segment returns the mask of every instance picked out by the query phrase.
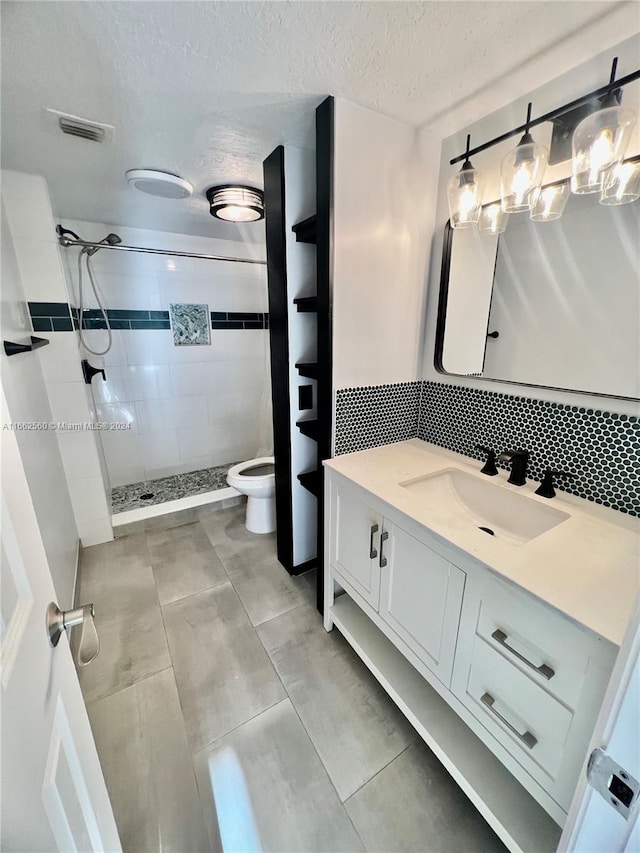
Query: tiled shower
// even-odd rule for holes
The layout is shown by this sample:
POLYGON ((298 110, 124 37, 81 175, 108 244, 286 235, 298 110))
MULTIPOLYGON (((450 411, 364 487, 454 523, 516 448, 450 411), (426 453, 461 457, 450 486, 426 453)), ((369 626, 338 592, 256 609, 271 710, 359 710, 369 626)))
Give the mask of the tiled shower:
MULTIPOLYGON (((226 471, 235 463, 272 452, 266 266, 170 256, 105 250, 92 257, 93 269, 107 309, 113 336, 112 348, 104 356, 86 355, 91 366, 105 370, 105 379, 99 373, 92 379, 90 398, 96 421, 106 426, 98 432, 115 513, 226 487, 226 471), (176 346, 169 318, 170 304, 205 305, 210 343, 176 346)), ((107 231, 116 230, 126 245, 258 259, 265 250, 257 245, 79 221, 63 222, 85 240, 100 240, 107 231)), ((91 349, 104 350, 108 335, 90 289, 85 287, 85 337, 91 349)), ((78 305, 77 247, 62 249, 71 303, 78 305)))

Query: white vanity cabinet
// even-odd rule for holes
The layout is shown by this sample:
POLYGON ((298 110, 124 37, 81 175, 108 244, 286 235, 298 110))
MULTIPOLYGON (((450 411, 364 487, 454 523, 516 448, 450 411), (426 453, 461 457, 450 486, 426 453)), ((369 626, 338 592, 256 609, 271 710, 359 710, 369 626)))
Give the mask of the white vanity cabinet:
MULTIPOLYGON (((410 498, 398 490, 393 501, 384 499, 375 469, 356 465, 352 478, 339 471, 348 464, 331 461, 325 468, 325 538, 324 623, 327 630, 337 627, 511 851, 554 851, 580 775, 584 770, 589 742, 619 647, 510 580, 430 527, 429 515, 420 520, 410 514, 410 498)), ((508 543, 492 547, 503 558, 523 554, 508 543)), ((404 466, 394 476, 400 485, 409 478, 404 466)), ((485 539, 469 537, 475 548, 485 547, 485 539)))
POLYGON ((341 586, 359 601, 363 601, 376 611, 389 629, 388 635, 401 650, 409 650, 418 660, 411 658, 421 671, 425 667, 446 685, 450 683, 465 577, 464 573, 439 554, 422 539, 418 539, 377 511, 362 497, 362 493, 339 478, 333 478, 331 489, 331 535, 329 551, 331 569, 341 586))
POLYGON ((617 650, 614 646, 568 620, 548 606, 485 571, 471 573, 466 587, 452 682, 452 692, 483 726, 550 795, 567 812, 589 739, 617 650))

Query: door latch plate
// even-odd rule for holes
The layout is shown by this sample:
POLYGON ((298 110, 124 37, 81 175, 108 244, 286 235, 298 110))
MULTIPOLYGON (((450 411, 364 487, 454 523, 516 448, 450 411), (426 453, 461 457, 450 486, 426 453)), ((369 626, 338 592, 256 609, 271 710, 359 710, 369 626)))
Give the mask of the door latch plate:
POLYGON ((618 764, 601 749, 597 748, 591 754, 587 768, 587 782, 627 820, 631 810, 639 795, 640 789, 640 784, 631 774, 618 764))

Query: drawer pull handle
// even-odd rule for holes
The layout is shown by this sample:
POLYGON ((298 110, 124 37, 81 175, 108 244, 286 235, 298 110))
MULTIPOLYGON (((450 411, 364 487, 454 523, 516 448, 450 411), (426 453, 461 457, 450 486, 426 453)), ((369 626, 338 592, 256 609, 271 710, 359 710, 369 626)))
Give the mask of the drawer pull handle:
POLYGON ((537 739, 531 732, 527 731, 523 733, 519 732, 515 726, 514 726, 502 715, 493 707, 495 700, 489 693, 484 693, 481 698, 481 702, 522 742, 531 750, 537 743, 537 739))
POLYGON ((508 638, 506 634, 501 630, 497 629, 491 635, 494 640, 506 649, 519 660, 547 680, 549 680, 555 675, 555 671, 551 667, 546 664, 542 664, 538 667, 517 651, 506 642, 508 638))
POLYGON ((370 541, 369 558, 374 560, 377 556, 377 551, 374 547, 374 534, 378 531, 379 527, 377 523, 371 524, 370 535, 370 541))
POLYGON ((386 557, 383 556, 383 547, 384 543, 389 537, 389 532, 382 532, 380 538, 380 557, 379 564, 380 568, 386 567, 388 562, 386 557))

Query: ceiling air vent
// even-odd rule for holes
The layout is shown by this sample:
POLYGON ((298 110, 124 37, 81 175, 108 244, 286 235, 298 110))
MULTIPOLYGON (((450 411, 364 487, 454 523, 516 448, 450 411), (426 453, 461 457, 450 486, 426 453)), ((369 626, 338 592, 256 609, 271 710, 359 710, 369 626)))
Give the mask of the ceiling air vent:
POLYGON ((77 116, 63 113, 53 109, 46 109, 48 122, 55 122, 57 128, 65 134, 87 140, 103 144, 113 142, 114 127, 110 125, 88 120, 77 116))

